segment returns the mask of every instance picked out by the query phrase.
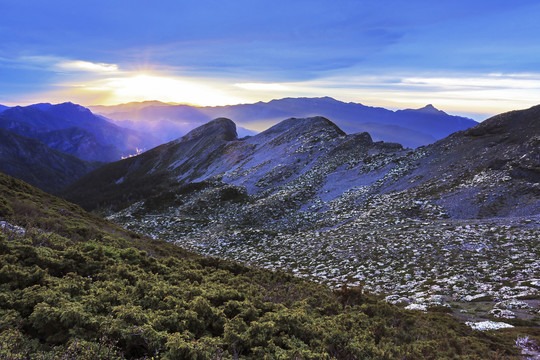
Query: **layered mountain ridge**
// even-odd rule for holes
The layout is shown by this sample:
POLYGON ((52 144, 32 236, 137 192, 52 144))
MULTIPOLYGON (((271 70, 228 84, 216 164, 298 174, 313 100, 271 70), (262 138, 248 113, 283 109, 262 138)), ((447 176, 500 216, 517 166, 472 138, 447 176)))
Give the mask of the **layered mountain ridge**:
POLYGON ((62 189, 90 171, 102 165, 102 163, 85 161, 71 155, 50 148, 38 140, 25 137, 0 128, 0 171, 6 173, 23 180, 49 192, 55 192, 62 189))
MULTIPOLYGON (((335 160, 337 153, 344 157, 353 157, 355 151, 378 153, 383 152, 390 153, 404 149, 399 144, 373 143, 368 133, 347 135, 332 122, 322 117, 303 119, 290 118, 254 136, 242 139, 237 138, 234 121, 223 118, 218 118, 196 129, 179 139, 155 148, 136 157, 107 165, 75 184, 66 191, 67 197, 73 200, 97 199, 101 196, 92 193, 110 189, 111 194, 116 194, 115 198, 125 198, 127 193, 139 200, 129 189, 137 188, 139 192, 146 182, 156 185, 155 180, 148 182, 145 176, 162 179, 158 186, 174 186, 214 179, 229 184, 246 188, 249 194, 257 193, 291 180, 310 171, 310 169, 327 165, 338 166, 335 160), (89 187, 83 184, 88 181, 94 185, 89 187), (87 188, 91 193, 86 192, 83 188, 87 188)), ((148 189, 152 195, 159 190, 148 189)), ((89 208, 96 207, 89 203, 89 208)))
MULTIPOLYGON (((520 179, 527 183, 536 183, 538 174, 536 141, 533 135, 538 132, 536 119, 538 107, 529 110, 500 115, 470 129, 456 133, 432 145, 412 151, 394 143, 374 142, 368 133, 348 135, 335 124, 322 116, 302 119, 292 118, 283 121, 252 137, 238 139, 234 122, 225 118, 218 118, 192 131, 181 138, 158 147, 135 158, 106 166, 97 174, 91 174, 93 184, 114 188, 119 195, 133 184, 145 182, 144 175, 166 179, 168 186, 215 179, 231 185, 244 187, 249 195, 269 190, 319 169, 326 168, 317 186, 319 191, 337 195, 359 186, 369 186, 373 192, 419 191, 442 204, 447 204, 451 216, 477 217, 511 214, 514 207, 531 205, 534 213, 538 213, 537 202, 520 201, 531 192, 521 187, 520 179), (482 187, 495 170, 500 178, 511 176, 505 182, 495 181, 491 186, 497 185, 500 194, 491 200, 482 187), (464 183, 475 182, 474 193, 466 186, 470 195, 464 195, 464 183), (486 211, 492 201, 499 201, 500 210, 486 211), (381 164, 371 165, 376 158, 381 164)), ((86 186, 74 184, 73 189, 86 186)), ((86 198, 96 199, 92 194, 86 198)), ((522 210, 516 209, 516 215, 522 210)))
POLYGON ((90 109, 112 119, 119 125, 130 128, 155 132, 164 141, 169 141, 184 134, 188 131, 217 117, 226 117, 232 119, 238 124, 246 128, 265 128, 286 118, 322 116, 331 119, 342 129, 348 133, 368 131, 374 139, 400 143, 405 146, 414 148, 432 143, 456 131, 465 129, 478 124, 473 120, 457 116, 451 116, 431 106, 418 109, 392 111, 383 108, 371 107, 356 103, 345 103, 329 97, 321 98, 287 98, 251 104, 209 107, 201 107, 153 102, 133 103, 114 106, 95 106, 90 109))
POLYGON ((125 156, 135 154, 140 149, 156 141, 150 136, 146 136, 133 130, 122 128, 93 113, 87 108, 71 103, 65 103, 54 105, 47 103, 43 103, 23 107, 17 106, 1 110, 0 117, 0 128, 28 137, 37 139, 54 149, 74 155, 88 161, 103 161, 107 162, 118 160, 125 156))

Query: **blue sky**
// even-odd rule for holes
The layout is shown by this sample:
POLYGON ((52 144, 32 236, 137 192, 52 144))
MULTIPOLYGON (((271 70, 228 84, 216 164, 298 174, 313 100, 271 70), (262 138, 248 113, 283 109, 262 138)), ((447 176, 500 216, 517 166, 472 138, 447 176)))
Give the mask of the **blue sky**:
POLYGON ((449 2, 380 0, 376 1, 242 1, 126 1, 0 0, 0 104, 14 105, 46 101, 54 102, 73 101, 84 105, 105 104, 155 99, 164 101, 205 105, 232 104, 292 96, 332 96, 341 100, 393 108, 420 107, 429 103, 449 112, 469 115, 477 119, 503 111, 531 106, 540 102, 540 2, 529 0, 453 1, 449 2))

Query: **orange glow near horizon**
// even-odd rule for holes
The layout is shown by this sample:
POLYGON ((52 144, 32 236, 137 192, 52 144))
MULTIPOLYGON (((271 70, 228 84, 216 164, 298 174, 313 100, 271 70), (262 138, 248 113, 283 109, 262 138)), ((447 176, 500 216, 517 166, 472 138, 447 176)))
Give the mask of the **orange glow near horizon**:
POLYGON ((380 76, 349 77, 337 76, 297 82, 239 82, 224 78, 191 78, 149 69, 129 70, 120 69, 117 65, 71 61, 61 63, 62 67, 83 68, 84 72, 74 74, 72 82, 56 84, 52 90, 42 93, 27 94, 16 103, 12 101, 3 101, 4 106, 28 105, 40 102, 59 103, 69 101, 86 106, 99 105, 114 105, 155 100, 166 103, 183 104, 198 106, 214 106, 244 104, 290 97, 320 97, 329 96, 341 101, 361 103, 368 106, 380 106, 390 109, 419 108, 431 104, 447 113, 471 117, 479 121, 496 114, 512 110, 527 108, 536 104, 540 94, 540 74, 480 74, 474 77, 456 75, 452 77, 430 76, 401 77, 388 75, 380 76))
POLYGON ((215 106, 241 102, 243 99, 236 98, 216 88, 205 84, 173 77, 160 76, 143 73, 139 73, 131 76, 111 78, 100 80, 96 85, 80 89, 90 92, 103 92, 107 94, 106 98, 102 100, 102 105, 111 105, 123 103, 152 100, 158 100, 163 102, 184 103, 195 105, 215 106))

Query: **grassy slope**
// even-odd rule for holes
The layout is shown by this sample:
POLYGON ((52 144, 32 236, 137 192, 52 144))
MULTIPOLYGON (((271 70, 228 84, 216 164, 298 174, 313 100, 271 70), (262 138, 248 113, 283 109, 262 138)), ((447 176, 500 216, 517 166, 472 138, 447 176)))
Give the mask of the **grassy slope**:
POLYGON ((0 359, 57 358, 108 359, 131 358, 204 359, 262 358, 267 359, 380 359, 461 358, 466 359, 517 358, 518 351, 512 345, 517 329, 512 334, 476 332, 446 314, 405 311, 378 301, 356 289, 332 291, 326 287, 285 274, 249 268, 231 262, 197 256, 165 242, 150 239, 124 230, 73 205, 0 173, 0 217, 25 229, 24 233, 0 227, 0 359))

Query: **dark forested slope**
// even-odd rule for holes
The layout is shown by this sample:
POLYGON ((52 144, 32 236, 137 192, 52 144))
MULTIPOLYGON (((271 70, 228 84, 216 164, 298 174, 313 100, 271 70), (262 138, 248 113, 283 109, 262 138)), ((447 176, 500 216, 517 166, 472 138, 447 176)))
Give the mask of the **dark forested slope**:
POLYGON ((29 138, 0 128, 0 171, 28 182, 46 191, 52 192, 60 190, 73 182, 80 177, 101 165, 103 163, 85 161, 74 156, 51 148, 47 146, 39 140, 29 138))

